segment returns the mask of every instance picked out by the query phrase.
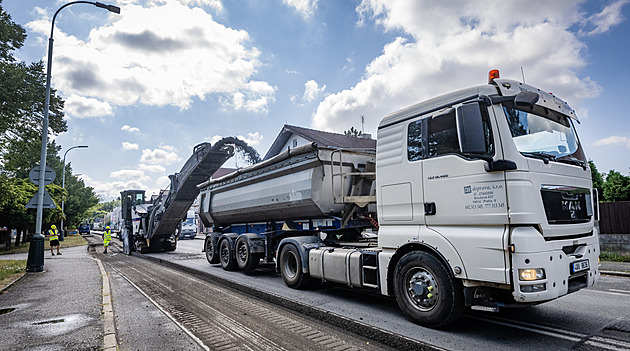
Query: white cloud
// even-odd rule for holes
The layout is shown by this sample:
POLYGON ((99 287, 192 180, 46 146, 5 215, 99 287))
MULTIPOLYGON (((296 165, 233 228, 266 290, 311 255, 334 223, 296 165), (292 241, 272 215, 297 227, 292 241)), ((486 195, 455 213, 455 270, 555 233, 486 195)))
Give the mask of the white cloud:
POLYGON ((238 135, 237 138, 244 141, 249 145, 251 146, 260 144, 261 140, 262 142, 263 136, 258 132, 254 132, 256 133, 249 133, 248 132, 247 137, 241 136, 243 135, 238 135))
POLYGON ((68 117, 77 118, 83 118, 104 116, 112 114, 112 107, 109 103, 101 101, 95 98, 81 96, 79 95, 73 94, 65 99, 64 111, 68 117))
POLYGON ((138 144, 126 142, 123 141, 122 144, 122 149, 125 150, 138 150, 139 146, 138 144))
POLYGON ((305 88, 304 94, 303 95, 303 99, 309 102, 311 102, 315 100, 323 93, 326 88, 326 85, 319 87, 318 83, 314 80, 309 80, 304 84, 305 88))
POLYGON ((140 161, 141 163, 150 164, 157 164, 168 165, 181 160, 176 153, 165 150, 163 149, 157 148, 152 150, 150 149, 144 149, 141 156, 140 161))
POLYGON ((150 181, 151 179, 150 177, 146 176, 144 172, 140 170, 122 169, 123 170, 114 171, 110 173, 110 178, 113 178, 117 180, 126 180, 130 179, 138 181, 150 181))
MULTIPOLYGON (((246 31, 229 28, 215 21, 212 16, 199 7, 189 8, 183 4, 203 4, 216 9, 223 9, 219 1, 183 0, 179 1, 152 1, 142 7, 129 0, 122 8, 123 15, 109 14, 109 24, 91 30, 85 41, 66 34, 58 27, 55 32, 54 85, 63 96, 77 96, 102 102, 98 109, 89 110, 89 116, 112 114, 104 105, 123 106, 138 104, 158 106, 170 105, 185 109, 189 108, 194 98, 203 100, 212 95, 218 95, 219 101, 225 102, 225 107, 255 112, 267 112, 268 104, 274 99, 275 89, 266 82, 253 80, 261 63, 259 59, 260 51, 249 43, 250 39, 246 31)), ((44 36, 48 35, 50 28, 49 16, 42 15, 42 19, 30 22, 26 25, 29 30, 44 36)))
POLYGON ((121 128, 122 131, 134 132, 138 132, 140 131, 139 128, 135 127, 132 127, 128 125, 123 125, 121 128))
POLYGON ((166 172, 166 168, 160 165, 155 165, 139 164, 138 169, 145 172, 158 173, 162 173, 166 172))
POLYGON ((606 138, 598 140, 593 144, 596 146, 615 145, 618 144, 624 145, 625 143, 625 147, 630 149, 630 138, 622 136, 611 136, 606 138))
POLYGON ((283 3, 288 6, 295 8, 300 15, 306 19, 312 16, 317 7, 318 0, 283 0, 283 3))
POLYGON ((215 135, 211 137, 207 137, 203 140, 210 142, 213 145, 222 139, 223 139, 223 136, 217 135, 215 135))
POLYGON ((172 152, 176 151, 176 148, 174 146, 165 144, 160 144, 159 148, 164 150, 172 152))
POLYGON ((374 59, 365 69, 363 77, 353 87, 327 96, 319 105, 311 122, 314 128, 340 132, 360 123, 358 117, 365 114, 367 130, 374 130, 382 117, 391 112, 437 95, 487 82, 487 72, 494 68, 500 69, 502 77, 520 79, 523 66, 527 82, 553 92, 577 108, 581 99, 597 96, 602 90, 590 77, 579 77, 577 72, 585 66, 585 46, 569 28, 579 24, 585 16, 575 2, 569 0, 549 1, 532 6, 526 2, 502 2, 500 7, 490 0, 472 2, 463 0, 442 2, 438 5, 429 1, 405 0, 394 1, 376 0, 365 0, 356 8, 360 18, 359 24, 365 25, 369 19, 387 31, 395 31, 405 33, 384 46, 382 54, 374 59))
POLYGON ((612 27, 617 25, 623 21, 622 7, 630 1, 628 0, 618 0, 604 7, 601 12, 594 14, 585 20, 585 26, 591 25, 595 27, 586 33, 586 35, 597 35, 608 31, 612 27))
POLYGON ((120 197, 120 192, 127 189, 147 189, 147 185, 141 181, 137 179, 133 179, 125 181, 118 180, 113 182, 106 182, 95 180, 85 174, 81 176, 87 186, 93 187, 95 193, 104 201, 110 201, 120 197))

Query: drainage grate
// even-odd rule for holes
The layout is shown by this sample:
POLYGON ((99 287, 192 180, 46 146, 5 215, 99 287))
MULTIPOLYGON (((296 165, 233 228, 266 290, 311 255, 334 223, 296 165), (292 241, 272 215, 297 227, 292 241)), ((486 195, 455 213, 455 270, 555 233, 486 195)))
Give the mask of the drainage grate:
POLYGON ((56 324, 65 322, 65 319, 55 319, 57 320, 52 320, 40 322, 32 323, 32 325, 39 325, 52 324, 56 324))

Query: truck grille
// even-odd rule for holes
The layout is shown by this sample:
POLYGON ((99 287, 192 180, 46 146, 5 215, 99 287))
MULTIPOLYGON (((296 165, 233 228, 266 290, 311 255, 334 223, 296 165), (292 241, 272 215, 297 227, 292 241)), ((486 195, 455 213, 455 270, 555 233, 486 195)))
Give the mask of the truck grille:
POLYGON ((589 222, 593 214, 590 191, 588 189, 565 186, 542 185, 541 190, 541 194, 546 215, 549 224, 567 224, 584 223, 589 222))

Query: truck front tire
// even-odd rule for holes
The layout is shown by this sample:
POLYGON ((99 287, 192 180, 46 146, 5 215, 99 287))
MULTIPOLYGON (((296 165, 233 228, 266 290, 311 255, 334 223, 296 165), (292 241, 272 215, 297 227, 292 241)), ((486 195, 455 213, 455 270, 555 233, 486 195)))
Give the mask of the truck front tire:
POLYGON ((279 268, 285 284, 290 287, 296 289, 304 289, 313 285, 313 278, 307 273, 303 271, 299 250, 292 244, 287 244, 282 248, 279 259, 279 268))
POLYGON ((463 290, 460 282, 453 277, 436 257, 426 252, 410 252, 403 256, 397 265, 394 274, 394 290, 399 307, 409 319, 418 324, 429 327, 441 327, 456 321, 464 310, 464 303, 463 290))

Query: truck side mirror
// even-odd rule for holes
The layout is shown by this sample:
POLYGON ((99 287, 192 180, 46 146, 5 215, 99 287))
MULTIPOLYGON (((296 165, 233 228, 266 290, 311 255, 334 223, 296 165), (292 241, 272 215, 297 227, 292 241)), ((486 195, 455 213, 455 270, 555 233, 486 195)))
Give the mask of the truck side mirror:
POLYGON ((486 151, 484 127, 483 126, 483 120, 479 103, 475 102, 459 106, 456 110, 458 134, 459 136, 460 147, 463 154, 474 154, 483 155, 486 151))
POLYGON ((539 95, 537 93, 529 91, 522 91, 516 95, 514 99, 514 102, 516 106, 520 107, 524 107, 533 108, 535 104, 538 100, 539 99, 539 95))

